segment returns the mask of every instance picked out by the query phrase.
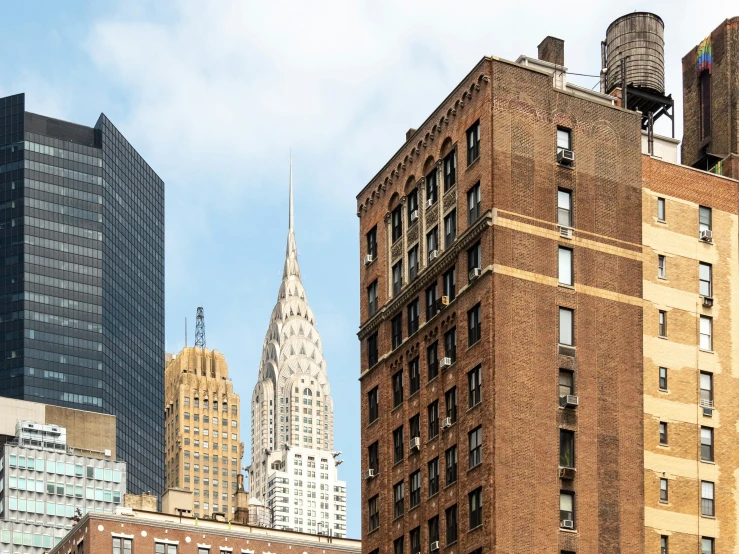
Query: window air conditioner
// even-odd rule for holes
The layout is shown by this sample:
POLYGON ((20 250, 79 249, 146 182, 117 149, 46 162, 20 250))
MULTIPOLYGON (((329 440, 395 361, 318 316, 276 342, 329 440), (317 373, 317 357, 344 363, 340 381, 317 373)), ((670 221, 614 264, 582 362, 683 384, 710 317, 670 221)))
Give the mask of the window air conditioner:
POLYGON ((576 408, 579 404, 579 400, 578 396, 574 395, 566 395, 560 397, 560 402, 563 407, 568 408, 576 408))
POLYGON ((374 258, 372 254, 367 254, 364 259, 364 265, 367 266, 373 262, 374 260, 374 258))
POLYGON ((700 231, 699 239, 704 242, 711 243, 713 239, 712 236, 712 230, 704 230, 700 231))
POLYGON ((572 239, 573 235, 573 229, 568 227, 563 226, 559 226, 559 231, 561 239, 562 238, 568 239, 572 239))
POLYGON ((416 450, 420 450, 420 438, 418 437, 412 437, 410 441, 410 449, 411 451, 416 450))
POLYGON ((560 523, 560 527, 564 529, 574 529, 574 522, 571 520, 562 520, 560 523))
POLYGON ((442 430, 449 428, 452 424, 451 417, 445 417, 442 421, 441 426, 442 430))
POLYGON ((368 470, 364 472, 364 478, 367 480, 374 478, 376 475, 375 470, 373 469, 368 469, 368 470))
POLYGON ((413 210, 410 215, 410 219, 411 223, 417 221, 418 217, 418 210, 413 210))
POLYGON ((440 360, 440 368, 443 370, 452 366, 452 361, 450 357, 445 357, 440 360))
POLYGON ((431 552, 438 551, 439 549, 439 541, 435 541, 430 543, 430 550, 431 552))
POLYGON ((479 268, 473 268, 469 273, 469 280, 471 281, 477 278, 481 275, 481 269, 479 268))
POLYGON ((703 307, 712 307, 713 305, 713 298, 711 297, 703 297, 702 302, 703 307))
POLYGON ((448 306, 450 302, 450 300, 448 296, 442 296, 439 301, 440 308, 448 306))
POLYGON ((426 207, 429 208, 434 204, 434 199, 430 198, 429 198, 426 203, 426 207))
POLYGON ((429 262, 436 259, 438 256, 438 250, 435 249, 435 250, 430 251, 429 254, 428 259, 429 257, 429 262))
POLYGON ((572 166, 575 159, 573 151, 564 149, 558 151, 557 156, 557 162, 562 165, 567 166, 572 166))
POLYGON ((572 480, 575 478, 576 472, 575 468, 559 467, 559 471, 558 473, 560 479, 568 480, 572 480))
POLYGON ((703 415, 706 417, 712 417, 714 408, 708 407, 704 407, 702 408, 703 412, 703 415))

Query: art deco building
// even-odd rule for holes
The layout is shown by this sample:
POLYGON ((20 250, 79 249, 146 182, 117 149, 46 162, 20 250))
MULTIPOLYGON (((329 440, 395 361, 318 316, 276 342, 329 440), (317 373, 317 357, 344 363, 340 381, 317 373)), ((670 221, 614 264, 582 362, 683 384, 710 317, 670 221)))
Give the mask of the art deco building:
POLYGON ((210 516, 214 513, 223 513, 230 519, 234 507, 233 496, 237 489, 237 477, 240 473, 244 447, 240 440, 240 400, 228 375, 228 367, 224 356, 217 351, 195 347, 183 349, 177 356, 168 356, 165 378, 165 482, 167 488, 182 488, 193 491, 195 517, 210 516))
POLYGON ((283 276, 264 342, 258 382, 252 396, 252 457, 249 472, 250 494, 274 510, 274 527, 343 537, 346 533, 346 484, 338 479, 339 452, 334 452, 333 435, 333 404, 322 347, 313 312, 307 302, 306 293, 301 280, 293 222, 292 181, 291 175, 288 236, 283 276))

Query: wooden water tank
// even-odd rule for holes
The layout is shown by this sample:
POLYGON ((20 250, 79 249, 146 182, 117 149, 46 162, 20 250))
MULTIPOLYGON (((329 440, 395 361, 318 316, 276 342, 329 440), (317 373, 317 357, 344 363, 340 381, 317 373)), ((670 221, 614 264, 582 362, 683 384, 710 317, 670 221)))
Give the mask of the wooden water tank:
POLYGON ((664 23, 659 16, 646 12, 635 12, 616 19, 607 29, 605 45, 606 89, 608 93, 622 84, 621 67, 621 60, 627 56, 626 81, 628 85, 663 95, 665 90, 664 65, 664 23))

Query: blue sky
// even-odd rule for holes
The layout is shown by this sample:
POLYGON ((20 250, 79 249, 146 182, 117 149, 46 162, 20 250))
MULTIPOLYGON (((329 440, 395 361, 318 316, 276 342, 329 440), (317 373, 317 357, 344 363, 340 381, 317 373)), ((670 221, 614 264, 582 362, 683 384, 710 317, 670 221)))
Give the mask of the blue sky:
MULTIPOLYGON (((153 3, 131 0, 119 2, 15 2, 3 4, 1 95, 26 92, 27 110, 92 126, 104 111, 166 182, 166 337, 169 352, 184 345, 184 318, 188 318, 190 345, 193 341, 195 308, 205 306, 207 345, 224 353, 243 404, 242 435, 249 459, 248 407, 257 375, 262 343, 281 278, 287 227, 288 151, 293 148, 296 232, 303 280, 322 337, 335 404, 335 446, 344 453, 339 475, 348 482, 348 535, 360 536, 359 348, 357 340, 360 254, 355 196, 403 142, 407 128, 419 125, 484 54, 515 60, 519 54, 536 55, 536 46, 547 34, 565 39, 565 63, 572 72, 597 74, 600 68, 600 43, 611 20, 633 10, 656 11, 666 22, 667 89, 677 100, 680 137, 681 57, 724 19, 739 12, 728 0, 711 1, 710 9, 696 10, 694 1, 608 2, 589 1, 508 3, 467 1, 463 7, 439 1, 283 2, 165 0, 153 3)), ((576 83, 593 87, 597 80, 571 76, 576 83)))

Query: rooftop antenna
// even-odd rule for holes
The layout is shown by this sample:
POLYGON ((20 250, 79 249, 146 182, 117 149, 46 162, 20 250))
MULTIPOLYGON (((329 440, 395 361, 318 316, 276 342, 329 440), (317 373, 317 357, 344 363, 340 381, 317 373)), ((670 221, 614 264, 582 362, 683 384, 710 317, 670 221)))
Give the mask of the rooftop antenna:
POLYGON ((197 307, 196 324, 195 347, 199 347, 203 350, 206 346, 206 343, 204 321, 204 312, 203 307, 197 307))

